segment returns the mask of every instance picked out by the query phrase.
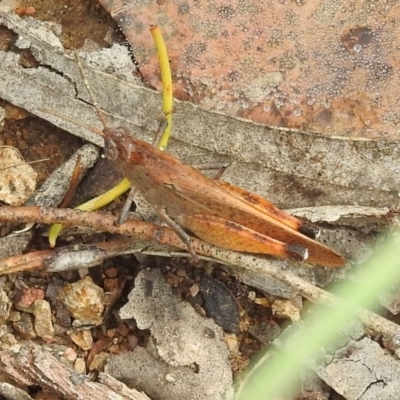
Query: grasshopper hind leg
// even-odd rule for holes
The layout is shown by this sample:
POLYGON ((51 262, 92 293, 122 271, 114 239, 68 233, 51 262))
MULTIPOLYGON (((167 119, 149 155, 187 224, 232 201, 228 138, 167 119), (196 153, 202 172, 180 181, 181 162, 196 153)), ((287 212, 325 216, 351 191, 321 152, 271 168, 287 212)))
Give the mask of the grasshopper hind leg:
POLYGON ((207 215, 194 215, 185 218, 183 223, 186 228, 190 230, 198 237, 216 246, 242 252, 251 253, 267 254, 283 258, 294 259, 300 261, 306 261, 308 257, 308 251, 304 246, 284 243, 255 231, 251 229, 231 221, 218 217, 207 215))
POLYGON ((299 227, 299 232, 308 237, 312 239, 315 239, 319 237, 320 235, 320 230, 312 225, 307 223, 302 223, 304 224, 299 227))

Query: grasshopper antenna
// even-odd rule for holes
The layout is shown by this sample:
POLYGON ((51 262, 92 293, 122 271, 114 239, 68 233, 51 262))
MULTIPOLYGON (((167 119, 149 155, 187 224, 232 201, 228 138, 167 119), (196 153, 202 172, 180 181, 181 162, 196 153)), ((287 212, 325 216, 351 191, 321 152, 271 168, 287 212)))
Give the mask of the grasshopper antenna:
POLYGON ((103 131, 109 130, 108 125, 105 117, 97 103, 94 96, 90 86, 87 78, 85 77, 82 64, 78 55, 77 51, 74 51, 74 54, 76 62, 80 72, 81 77, 90 97, 91 102, 92 102, 97 114, 99 119, 103 126, 103 131))

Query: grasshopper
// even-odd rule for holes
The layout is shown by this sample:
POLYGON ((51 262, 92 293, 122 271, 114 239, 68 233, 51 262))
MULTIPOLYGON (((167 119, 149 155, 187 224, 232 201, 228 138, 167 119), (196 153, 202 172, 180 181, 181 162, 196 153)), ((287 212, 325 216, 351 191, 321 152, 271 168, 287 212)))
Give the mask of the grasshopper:
POLYGON ((190 244, 190 237, 181 227, 186 228, 200 238, 216 246, 243 252, 267 254, 285 258, 292 258, 310 263, 332 267, 341 267, 344 263, 344 258, 329 248, 314 240, 315 230, 309 225, 282 211, 260 196, 225 182, 211 179, 198 170, 182 162, 170 154, 159 150, 148 143, 133 137, 126 127, 112 129, 104 127, 105 155, 113 168, 122 173, 154 208, 162 220, 179 235, 186 245, 190 253, 195 256, 190 244))

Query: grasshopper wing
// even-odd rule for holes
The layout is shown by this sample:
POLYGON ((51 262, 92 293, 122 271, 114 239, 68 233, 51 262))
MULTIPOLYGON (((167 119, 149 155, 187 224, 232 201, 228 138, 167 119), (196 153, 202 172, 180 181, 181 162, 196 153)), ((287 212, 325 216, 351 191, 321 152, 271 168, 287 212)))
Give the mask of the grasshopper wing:
POLYGON ((319 230, 312 226, 292 216, 276 207, 275 205, 258 195, 241 188, 228 183, 228 182, 216 180, 215 183, 223 188, 234 196, 243 200, 251 204, 255 208, 262 212, 267 213, 272 217, 299 232, 313 239, 319 236, 319 230))

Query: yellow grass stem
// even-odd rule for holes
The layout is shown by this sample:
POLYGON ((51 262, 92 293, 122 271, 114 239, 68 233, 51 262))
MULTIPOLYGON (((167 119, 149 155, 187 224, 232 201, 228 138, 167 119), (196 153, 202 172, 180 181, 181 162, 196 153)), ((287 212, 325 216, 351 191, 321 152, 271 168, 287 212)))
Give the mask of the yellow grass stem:
MULTIPOLYGON (((110 190, 105 193, 82 204, 75 208, 75 209, 83 211, 93 211, 101 208, 105 206, 113 201, 127 191, 130 187, 130 183, 128 179, 124 178, 118 185, 114 187, 110 190)), ((49 243, 51 248, 55 247, 57 238, 59 234, 63 228, 63 224, 53 224, 49 230, 49 243)))
POLYGON ((158 53, 162 84, 163 84, 163 111, 168 124, 164 131, 158 146, 160 150, 164 150, 167 146, 172 129, 173 98, 172 79, 169 59, 166 46, 160 29, 156 24, 150 28, 153 39, 158 53))

